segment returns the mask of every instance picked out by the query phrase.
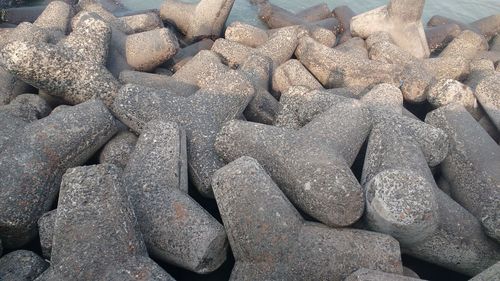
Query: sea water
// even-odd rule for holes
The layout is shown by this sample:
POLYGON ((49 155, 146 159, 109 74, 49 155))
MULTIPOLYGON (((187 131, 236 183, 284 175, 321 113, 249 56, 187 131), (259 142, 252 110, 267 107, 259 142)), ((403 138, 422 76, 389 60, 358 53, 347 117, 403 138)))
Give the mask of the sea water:
MULTIPOLYGON (((484 17, 500 13, 500 0, 427 0, 425 5, 423 18, 424 24, 434 15, 438 14, 444 16, 467 23, 469 23, 484 17)), ((361 13, 386 4, 389 0, 291 0, 270 0, 271 3, 291 11, 295 12, 319 3, 327 3, 331 9, 341 5, 348 5, 355 13, 361 13)), ((250 4, 249 0, 236 0, 227 22, 229 24, 234 21, 240 21, 259 26, 263 26, 263 23, 258 19, 256 7, 250 4)), ((136 10, 159 8, 164 1, 162 0, 122 0, 121 2, 126 5, 129 9, 136 10)), ((184 2, 198 2, 198 0, 184 0, 184 2)))

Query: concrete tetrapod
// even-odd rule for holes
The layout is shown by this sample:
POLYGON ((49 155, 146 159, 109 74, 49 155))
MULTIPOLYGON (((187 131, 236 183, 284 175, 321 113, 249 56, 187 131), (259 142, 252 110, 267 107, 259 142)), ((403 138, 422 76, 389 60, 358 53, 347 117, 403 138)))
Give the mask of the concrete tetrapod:
POLYGON ((175 35, 168 28, 158 28, 142 32, 129 34, 133 32, 128 25, 123 26, 122 22, 117 18, 111 15, 105 17, 100 13, 96 14, 92 9, 78 13, 73 19, 73 28, 81 23, 80 21, 90 16, 103 21, 109 25, 112 31, 111 34, 109 52, 109 59, 106 64, 109 70, 116 76, 122 71, 131 69, 142 71, 151 71, 175 55, 179 47, 178 41, 175 35), (119 27, 116 23, 120 23, 119 27))
POLYGON ((358 101, 350 100, 335 105, 329 110, 299 130, 295 130, 242 121, 232 121, 225 124, 220 131, 215 142, 215 148, 218 153, 226 162, 230 162, 242 156, 250 156, 258 160, 263 165, 290 200, 302 210, 316 219, 330 226, 346 226, 356 222, 363 213, 364 205, 361 188, 350 168, 370 129, 369 113, 364 109, 358 101))
POLYGON ((402 275, 402 268, 398 242, 388 235, 359 230, 329 228, 320 224, 305 221, 258 162, 251 157, 241 157, 215 173, 213 181, 214 192, 236 261, 230 280, 342 280, 352 272, 360 268, 369 268, 402 275))
POLYGON ((72 168, 67 171, 62 179, 58 211, 55 224, 51 265, 36 281, 91 280, 115 281, 122 280, 175 280, 169 275, 148 257, 145 245, 140 234, 126 188, 121 183, 119 177, 121 170, 115 166, 107 164, 102 165, 72 168))
POLYGON ((274 122, 275 118, 281 107, 278 101, 270 94, 268 90, 270 82, 270 77, 272 69, 272 61, 267 57, 255 54, 257 55, 252 55, 243 63, 239 69, 248 79, 254 83, 255 95, 248 105, 244 112, 245 118, 250 121, 266 124, 271 124, 274 122))
MULTIPOLYGON (((2 36, 0 43, 0 49, 11 42, 20 40, 35 43, 45 42, 49 41, 54 44, 58 42, 60 38, 66 34, 72 14, 71 7, 65 3, 59 1, 55 1, 46 6, 42 14, 35 20, 33 24, 26 22, 21 23, 6 36, 2 36)), ((6 104, 13 100, 17 95, 25 93, 30 89, 29 85, 17 78, 2 67, 0 70, 0 105, 6 104)))
POLYGON ((117 130, 115 120, 104 104, 98 100, 93 100, 77 106, 65 109, 40 120, 30 123, 15 138, 15 143, 6 147, 0 154, 0 184, 0 236, 6 248, 16 248, 22 246, 36 235, 36 222, 52 205, 58 192, 61 178, 66 169, 83 164, 104 144, 114 135, 117 130))
POLYGON ((379 31, 387 31, 398 46, 409 52, 414 56, 418 58, 429 58, 430 52, 421 20, 425 0, 390 0, 387 6, 383 6, 378 8, 356 16, 352 18, 350 26, 352 35, 365 38, 379 31))
POLYGON ((3 151, 3 146, 9 143, 10 140, 14 140, 17 135, 22 132, 23 128, 27 126, 30 123, 46 116, 50 113, 51 109, 45 101, 37 95, 29 94, 22 94, 17 97, 7 105, 0 106, 0 151, 3 151))
POLYGON ((435 184, 428 164, 435 167, 446 157, 448 150, 447 136, 444 132, 418 120, 402 116, 403 98, 401 92, 395 87, 384 83, 375 87, 361 99, 370 109, 374 124, 370 134, 364 163, 361 183, 365 187, 366 205, 365 221, 371 230, 388 234, 399 240, 402 246, 407 246, 424 240, 437 230, 438 208, 434 192, 435 184))
POLYGON ((106 104, 110 105, 119 88, 119 83, 103 65, 106 58, 111 29, 104 21, 91 17, 85 17, 69 36, 57 45, 42 43, 33 43, 22 41, 15 41, 6 45, 1 52, 1 56, 4 61, 4 66, 18 77, 26 81, 40 89, 63 99, 72 104, 77 104, 96 97, 101 98, 106 104))
POLYGON ((498 130, 500 130, 500 73, 497 73, 488 77, 484 79, 478 84, 476 88, 475 95, 481 105, 484 109, 491 120, 498 130))
POLYGON ((345 52, 337 49, 329 48, 306 36, 299 39, 299 42, 295 54, 297 58, 318 80, 325 88, 358 87, 364 88, 379 83, 387 83, 400 84, 399 80, 397 81, 396 77, 401 70, 401 66, 370 60, 367 58, 362 58, 349 52, 345 52))
POLYGON ((212 47, 212 51, 222 56, 229 66, 237 66, 242 64, 247 58, 253 54, 257 54, 269 57, 273 62, 273 69, 276 69, 280 65, 284 63, 292 57, 298 44, 299 32, 298 27, 288 27, 279 30, 272 34, 266 42, 256 48, 252 48, 236 42, 221 38, 215 41, 212 47))
POLYGON ((482 224, 487 235, 500 242, 500 172, 500 148, 462 106, 458 104, 451 104, 431 112, 426 118, 426 122, 443 130, 449 135, 450 145, 450 152, 441 165, 443 174, 450 184, 450 195, 460 204, 474 215, 482 224))
POLYGON ((192 96, 183 97, 164 91, 132 85, 125 85, 121 90, 112 107, 116 116, 133 130, 141 134, 144 130, 146 123, 152 120, 160 118, 165 120, 179 123, 186 131, 188 155, 188 168, 191 179, 198 190, 205 196, 212 196, 211 183, 212 174, 224 164, 215 151, 213 145, 217 134, 223 123, 241 115, 253 96, 253 91, 243 91, 228 92, 217 89, 202 89, 192 96))
POLYGON ((186 36, 187 41, 191 42, 201 38, 217 38, 221 35, 223 27, 231 10, 235 0, 201 0, 196 4, 183 2, 176 0, 166 0, 160 9, 160 15, 163 20, 174 23, 179 30, 186 36))
POLYGON ((183 129, 178 124, 157 120, 149 122, 138 140, 136 148, 123 174, 123 181, 130 195, 131 201, 138 219, 138 224, 143 235, 148 250, 154 257, 198 273, 207 273, 215 270, 225 261, 227 249, 227 238, 222 225, 218 222, 193 199, 188 195, 186 137, 183 129))

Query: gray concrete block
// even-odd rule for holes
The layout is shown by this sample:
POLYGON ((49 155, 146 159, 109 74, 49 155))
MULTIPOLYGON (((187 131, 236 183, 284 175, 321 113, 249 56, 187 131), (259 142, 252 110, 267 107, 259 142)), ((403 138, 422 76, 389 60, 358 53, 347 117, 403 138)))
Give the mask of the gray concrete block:
POLYGON ((0 187, 3 191, 0 195, 0 236, 6 248, 17 248, 28 242, 36 233, 36 222, 52 205, 58 192, 61 178, 66 169, 83 164, 114 135, 117 129, 115 119, 101 101, 93 100, 51 115, 47 117, 29 124, 15 138, 15 142, 11 145, 6 146, 0 155, 0 174, 3 179, 0 183, 0 187))
POLYGON ((352 272, 363 267, 394 273, 401 274, 402 270, 398 243, 390 236, 361 230, 328 228, 323 225, 304 221, 304 220, 259 163, 250 157, 241 157, 218 171, 213 178, 214 192, 236 261, 230 280, 342 280, 352 272))

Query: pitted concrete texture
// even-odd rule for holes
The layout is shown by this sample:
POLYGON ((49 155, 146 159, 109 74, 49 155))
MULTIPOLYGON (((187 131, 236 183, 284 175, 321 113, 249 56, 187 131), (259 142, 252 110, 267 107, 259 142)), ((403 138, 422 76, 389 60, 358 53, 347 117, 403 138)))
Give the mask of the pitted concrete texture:
POLYGON ((109 72, 102 63, 107 54, 109 40, 111 31, 107 24, 101 20, 91 17, 87 17, 80 22, 71 34, 57 45, 42 43, 32 43, 24 41, 15 41, 6 45, 2 51, 1 56, 4 61, 4 66, 18 77, 51 94, 62 98, 72 104, 78 104, 93 98, 101 98, 106 104, 110 105, 119 88, 119 83, 109 72))
MULTIPOLYGON (((188 153, 188 168, 192 182, 203 195, 212 196, 211 179, 213 173, 224 164, 215 151, 214 144, 216 136, 224 122, 240 116, 254 95, 253 87, 247 82, 248 87, 246 91, 238 91, 230 92, 222 90, 216 85, 211 88, 200 89, 196 94, 186 97, 182 97, 172 93, 134 85, 125 85, 121 90, 112 108, 118 118, 136 132, 142 133, 147 122, 160 118, 167 121, 177 122, 186 129, 188 153)), ((237 84, 238 87, 245 87, 241 84, 237 84)), ((222 76, 228 79, 228 76, 222 76)))
POLYGON ((193 199, 188 194, 186 136, 181 126, 174 123, 157 120, 149 122, 137 141, 137 145, 124 172, 123 181, 130 194, 131 201, 138 219, 138 223, 148 249, 153 256, 161 260, 201 274, 214 271, 225 261, 227 250, 227 239, 222 225, 218 222, 193 199))
POLYGON ((213 178, 214 192, 236 261, 230 280, 342 280, 358 268, 368 268, 402 275, 401 258, 397 241, 386 235, 361 230, 329 228, 321 224, 306 222, 258 162, 251 157, 241 157, 218 171, 213 178))
POLYGON ((42 119, 31 123, 24 128, 0 154, 0 174, 3 179, 0 183, 1 192, 0 197, 0 236, 6 248, 17 248, 29 242, 36 234, 36 222, 52 205, 58 192, 61 178, 66 169, 83 164, 114 135, 117 129, 114 118, 103 103, 98 100, 93 100, 77 106, 66 109, 42 119))
POLYGON ((34 280, 48 268, 49 264, 36 254, 30 251, 24 250, 18 250, 5 255, 0 260, 0 280, 17 281, 30 281, 34 280))
POLYGON ((370 115, 357 100, 348 100, 339 103, 299 130, 295 130, 260 124, 242 121, 232 121, 225 124, 218 134, 215 144, 215 148, 218 153, 226 162, 230 162, 242 156, 250 156, 260 161, 290 200, 305 212, 320 221, 330 226, 347 226, 358 220, 363 213, 364 205, 361 187, 349 168, 355 159, 370 130, 370 115))
POLYGON ((53 247, 50 268, 35 280, 39 281, 80 280, 175 280, 150 259, 138 228, 136 218, 133 211, 126 188, 122 185, 119 178, 122 170, 112 165, 105 164, 101 165, 73 168, 68 170, 63 177, 54 232, 53 247))
POLYGON ((443 174, 450 184, 450 194, 460 204, 474 215, 482 224, 487 235, 500 242, 500 207, 498 203, 500 199, 500 157, 500 148, 463 107, 458 104, 451 104, 440 108, 428 114, 426 118, 426 122, 443 130, 448 134, 450 141, 450 152, 441 166, 443 174))
POLYGON ((104 147, 100 153, 99 158, 99 163, 102 164, 106 163, 108 164, 112 164, 122 169, 124 169, 128 162, 131 155, 135 149, 136 143, 138 138, 134 133, 127 131, 122 131, 113 137, 104 147))

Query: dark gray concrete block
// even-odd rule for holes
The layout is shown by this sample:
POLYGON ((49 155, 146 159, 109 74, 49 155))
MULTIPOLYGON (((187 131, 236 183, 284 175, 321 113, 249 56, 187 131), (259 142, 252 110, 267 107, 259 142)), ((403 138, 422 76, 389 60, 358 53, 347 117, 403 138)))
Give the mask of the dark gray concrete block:
POLYGON ((135 150, 124 172, 123 181, 130 194, 132 204, 138 219, 138 223, 149 251, 155 257, 161 260, 198 273, 206 273, 214 271, 225 261, 227 250, 227 240, 223 227, 193 199, 188 195, 186 141, 184 130, 178 124, 157 120, 148 123, 146 128, 140 136, 135 150))
POLYGON ((32 252, 25 250, 19 250, 10 253, 4 256, 0 260, 0 280, 13 281, 30 281, 34 280, 48 268, 49 264, 36 254, 32 252))
POLYGON ((451 104, 431 112, 426 118, 426 122, 444 130, 449 135, 450 147, 450 152, 441 166, 443 174, 450 184, 450 191, 453 198, 476 217, 482 224, 487 235, 499 242, 500 239, 500 187, 500 148, 494 141, 480 126, 465 109, 464 107, 458 104, 451 104))
POLYGON ((218 171, 213 178, 214 192, 236 261, 230 280, 342 280, 352 272, 362 267, 400 274, 402 270, 398 242, 389 236, 361 230, 329 228, 320 224, 305 221, 259 163, 250 157, 241 157, 218 171))
POLYGON ((69 169, 63 177, 54 231, 53 246, 50 268, 39 277, 36 281, 81 280, 175 280, 150 259, 147 254, 146 247, 138 228, 136 218, 126 188, 121 183, 119 177, 122 171, 114 165, 103 164, 95 166, 81 167, 69 169))
POLYGON ((3 179, 0 183, 1 192, 0 197, 0 236, 6 248, 15 248, 23 245, 36 235, 36 222, 52 205, 58 192, 61 178, 66 169, 83 164, 114 135, 117 130, 115 120, 104 104, 98 100, 94 100, 69 108, 29 124, 16 137, 12 145, 8 145, 0 154, 0 175, 3 179))
POLYGON ((118 91, 119 83, 106 69, 101 63, 107 52, 107 45, 109 41, 110 30, 106 23, 95 18, 87 17, 80 22, 71 34, 57 45, 42 43, 37 44, 21 41, 16 41, 6 45, 3 49, 2 56, 6 68, 20 78, 39 88, 64 99, 71 104, 77 104, 96 97, 100 98, 109 105, 118 91))
POLYGON ((245 118, 249 121, 257 122, 265 124, 272 124, 281 108, 279 103, 268 91, 270 82, 270 78, 272 70, 272 61, 267 57, 259 55, 251 55, 241 66, 239 69, 253 84, 255 91, 255 95, 248 105, 244 112, 245 118))
POLYGON ((113 137, 104 147, 101 152, 99 156, 99 163, 102 164, 106 163, 115 165, 120 168, 124 169, 128 162, 131 155, 135 149, 136 143, 138 138, 134 133, 127 131, 122 131, 113 137))
POLYGON ((206 196, 211 196, 211 179, 213 172, 224 165, 223 161, 217 155, 213 146, 217 134, 223 123, 241 115, 253 95, 253 90, 244 92, 236 91, 230 92, 207 88, 199 90, 196 94, 188 97, 180 97, 175 94, 134 85, 126 85, 121 90, 112 107, 118 118, 136 132, 142 133, 147 122, 160 118, 168 121, 177 122, 186 129, 187 141, 189 173, 192 181, 199 191, 206 196))
POLYGON ((357 221, 362 214, 364 205, 360 186, 349 167, 355 159, 357 154, 368 134, 371 126, 369 114, 357 100, 349 100, 337 104, 299 130, 295 130, 241 121, 232 121, 225 124, 219 133, 214 147, 218 153, 226 162, 230 162, 242 156, 250 156, 260 161, 273 178, 292 202, 309 215, 330 226, 347 226, 357 221))

